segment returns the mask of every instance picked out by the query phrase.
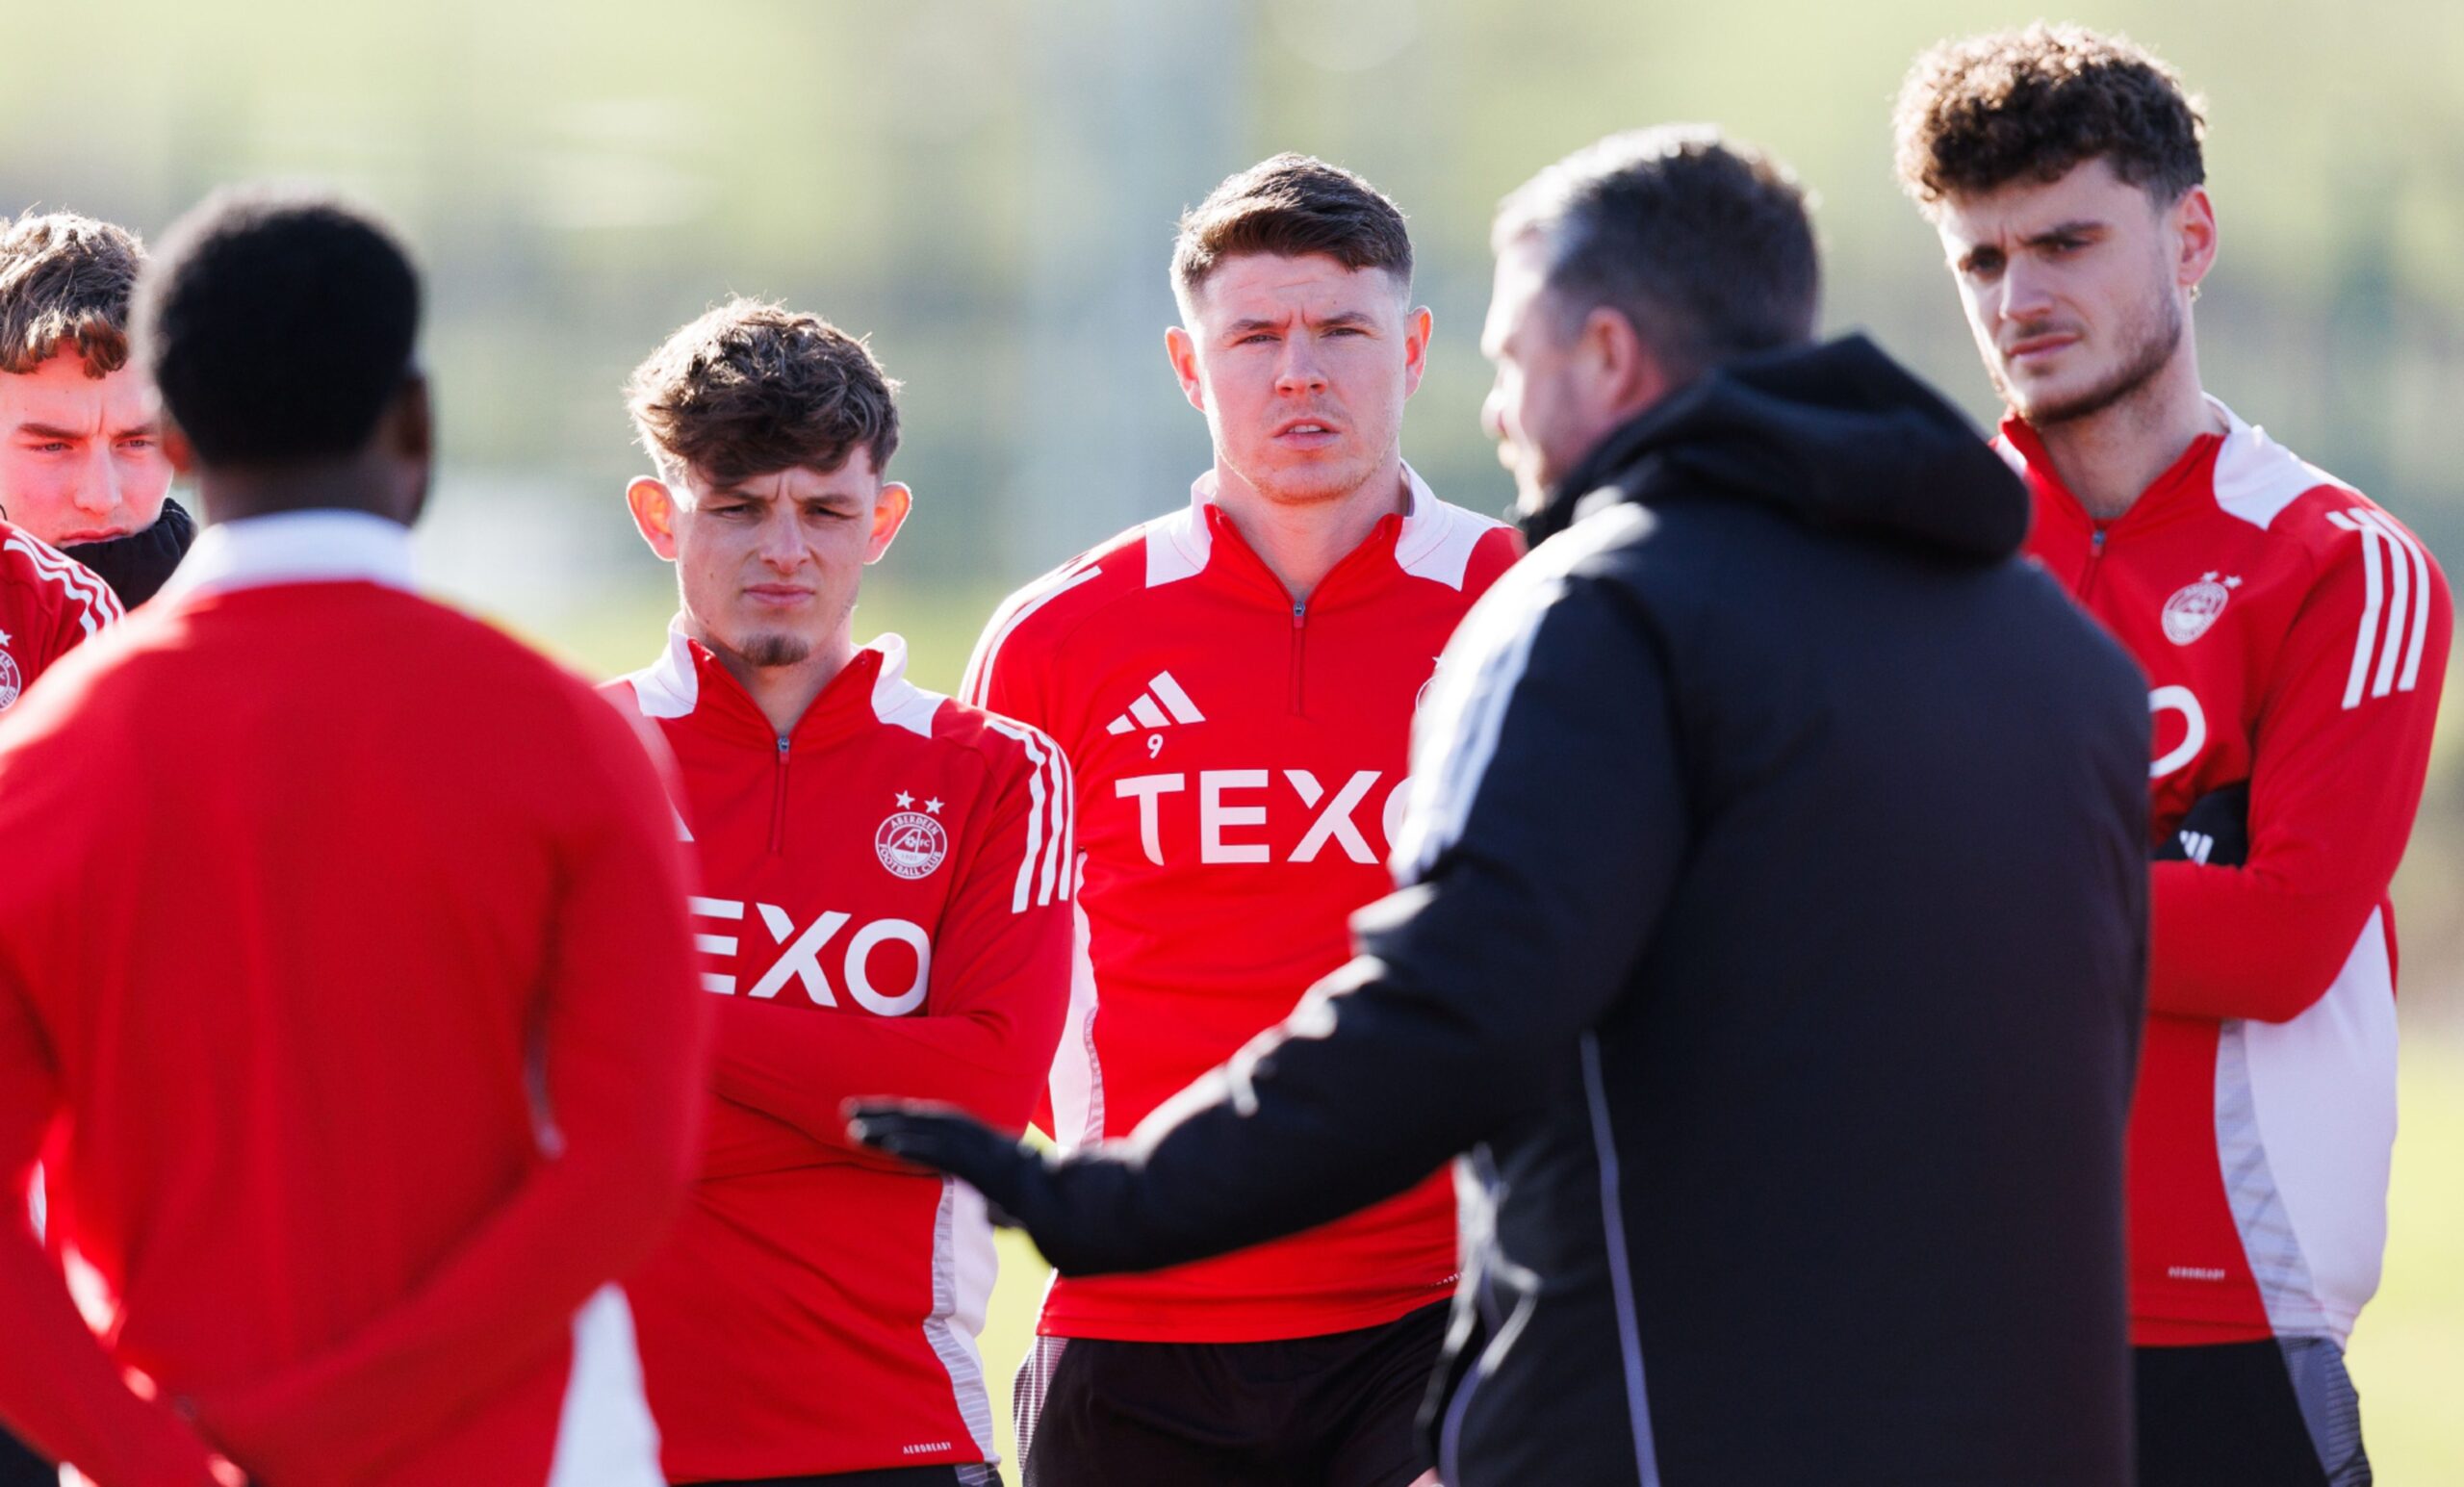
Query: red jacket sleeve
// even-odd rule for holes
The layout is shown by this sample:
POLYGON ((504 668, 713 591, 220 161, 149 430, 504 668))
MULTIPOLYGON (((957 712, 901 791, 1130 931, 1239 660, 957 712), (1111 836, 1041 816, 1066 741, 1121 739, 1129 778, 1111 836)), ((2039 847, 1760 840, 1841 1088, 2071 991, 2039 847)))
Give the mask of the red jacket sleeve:
POLYGON ((933 935, 926 1006, 919 1013, 896 1017, 827 1013, 730 998, 718 1010, 717 1093, 788 1122, 815 1140, 847 1149, 843 1105, 850 1098, 880 1095, 950 1103, 1006 1130, 1021 1129, 1037 1107, 1059 1039, 1069 995, 1074 937, 1067 872, 1038 870, 1070 839, 1072 808, 1066 760, 1040 734, 984 803, 968 865, 933 935))
POLYGON ((2248 860, 2238 868, 2166 861, 2153 865, 2149 1010, 2190 1016, 2283 1021, 2297 1016, 2328 989, 2386 890, 2404 851, 2422 795, 2450 642, 2451 602, 2440 569, 2410 534, 2378 512, 2361 507, 2327 515, 2338 535, 2322 551, 2320 575, 2284 642, 2255 727, 2248 860))
POLYGON ((100 1487, 154 1487, 158 1484, 211 1484, 208 1448, 197 1431, 167 1409, 136 1395, 80 1317, 60 1274, 33 1232, 25 1199, 28 1179, 57 1104, 56 1083, 43 1040, 22 1000, 12 988, 0 987, 0 1189, 7 1212, 0 1221, 0 1333, 11 1340, 0 1351, 0 1416, 15 1433, 53 1458, 73 1463, 100 1487))
POLYGON ((646 1258, 679 1210, 697 1150, 706 1046, 706 998, 696 989, 685 917, 686 875, 670 810, 650 763, 621 720, 595 700, 577 700, 584 744, 576 754, 578 824, 563 846, 564 891, 547 932, 555 949, 538 1023, 546 1161, 422 1288, 335 1348, 273 1378, 197 1402, 206 1429, 249 1470, 281 1484, 357 1482, 402 1445, 430 1437, 475 1400, 486 1397, 568 1339, 574 1316, 594 1292, 646 1258))

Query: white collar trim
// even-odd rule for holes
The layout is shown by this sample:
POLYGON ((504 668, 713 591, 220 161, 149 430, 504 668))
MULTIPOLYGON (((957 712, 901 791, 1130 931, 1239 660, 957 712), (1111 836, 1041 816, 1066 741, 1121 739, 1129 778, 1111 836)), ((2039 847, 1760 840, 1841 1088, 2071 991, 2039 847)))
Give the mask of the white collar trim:
POLYGON ((410 532, 400 524, 368 513, 336 508, 281 513, 219 523, 203 531, 164 588, 167 595, 296 583, 364 581, 406 591, 414 589, 410 532))

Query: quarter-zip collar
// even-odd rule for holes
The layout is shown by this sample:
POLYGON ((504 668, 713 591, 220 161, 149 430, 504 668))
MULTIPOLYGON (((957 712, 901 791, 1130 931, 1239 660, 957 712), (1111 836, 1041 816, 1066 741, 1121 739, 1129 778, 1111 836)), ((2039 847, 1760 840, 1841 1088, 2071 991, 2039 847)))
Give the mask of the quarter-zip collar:
MULTIPOLYGON (((1301 607, 1218 503, 1218 474, 1211 468, 1193 481, 1190 509, 1163 522, 1149 539, 1169 545, 1162 560, 1183 566, 1186 573, 1215 572, 1259 593, 1285 610, 1301 607)), ((1306 607, 1315 608, 1331 581, 1343 575, 1347 588, 1362 570, 1403 570, 1426 559, 1447 543, 1451 531, 1444 509, 1418 474, 1405 464, 1402 469, 1408 498, 1404 511, 1383 514, 1360 544, 1339 559, 1312 593, 1306 607)))
MULTIPOLYGON (((2038 432, 2015 414, 2007 416, 2000 426, 2001 447, 2030 486, 2038 520, 2055 523, 2073 532, 2111 539, 2150 529, 2213 503, 2215 462, 2226 437, 2210 431, 2194 437, 2171 465, 2154 478, 2121 516, 2103 522, 2093 517, 2060 478, 2038 432)), ((2210 397, 2207 403, 2230 428, 2238 422, 2221 403, 2210 397)))
POLYGON ((858 650, 846 667, 829 681, 783 740, 748 691, 709 650, 684 633, 680 616, 671 622, 666 649, 651 667, 629 678, 646 717, 689 718, 696 724, 746 743, 775 750, 783 741, 798 752, 827 745, 868 727, 891 725, 928 732, 931 713, 941 699, 906 682, 907 646, 900 636, 886 632, 858 650))

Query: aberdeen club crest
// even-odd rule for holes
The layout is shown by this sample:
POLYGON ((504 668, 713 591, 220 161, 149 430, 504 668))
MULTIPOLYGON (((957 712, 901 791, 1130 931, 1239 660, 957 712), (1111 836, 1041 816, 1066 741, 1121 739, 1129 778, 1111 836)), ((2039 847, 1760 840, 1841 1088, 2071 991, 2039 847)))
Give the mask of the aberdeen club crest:
POLYGON ((22 675, 13 657, 5 649, 0 649, 0 710, 4 710, 13 705, 20 695, 23 684, 22 675))
POLYGON ((902 808, 886 817, 875 835, 876 852, 885 869, 904 880, 919 880, 933 873, 946 858, 948 846, 945 831, 934 815, 942 804, 937 799, 926 802, 927 811, 903 808, 913 806, 912 796, 902 791, 897 799, 902 808))
POLYGON ((2178 590, 2166 602, 2162 613, 2162 625, 2167 637, 2177 646, 2188 646, 2208 630, 2228 602, 2231 591, 2244 581, 2238 577, 2220 577, 2217 572, 2208 572, 2200 579, 2178 590))

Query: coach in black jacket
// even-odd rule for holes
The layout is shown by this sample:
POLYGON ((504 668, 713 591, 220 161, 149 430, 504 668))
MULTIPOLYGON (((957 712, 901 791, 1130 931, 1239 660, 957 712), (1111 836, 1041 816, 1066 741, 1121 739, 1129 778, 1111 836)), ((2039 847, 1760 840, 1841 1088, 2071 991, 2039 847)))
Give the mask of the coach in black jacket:
POLYGON ((1411 813, 1393 849, 1404 888, 1358 917, 1359 959, 1314 990, 1287 1024, 1165 1108, 1123 1146, 1044 1161, 956 1117, 880 1108, 859 1113, 866 1140, 972 1180, 1068 1272, 1160 1267, 1300 1230, 1399 1190, 1464 1152, 1466 1263, 1450 1356, 1428 1418, 1436 1465, 1451 1487, 1590 1484, 2118 1484, 2129 1476, 2120 1175, 2143 969, 2147 706, 2136 667, 2016 552, 2027 518, 2021 487, 1967 422, 1861 338, 1812 346, 1813 246, 1794 185, 1763 157, 1694 132, 1605 141, 1508 199, 1486 348, 1502 368, 1489 417, 1524 482, 1536 549, 1464 622, 1418 724, 1411 813))

